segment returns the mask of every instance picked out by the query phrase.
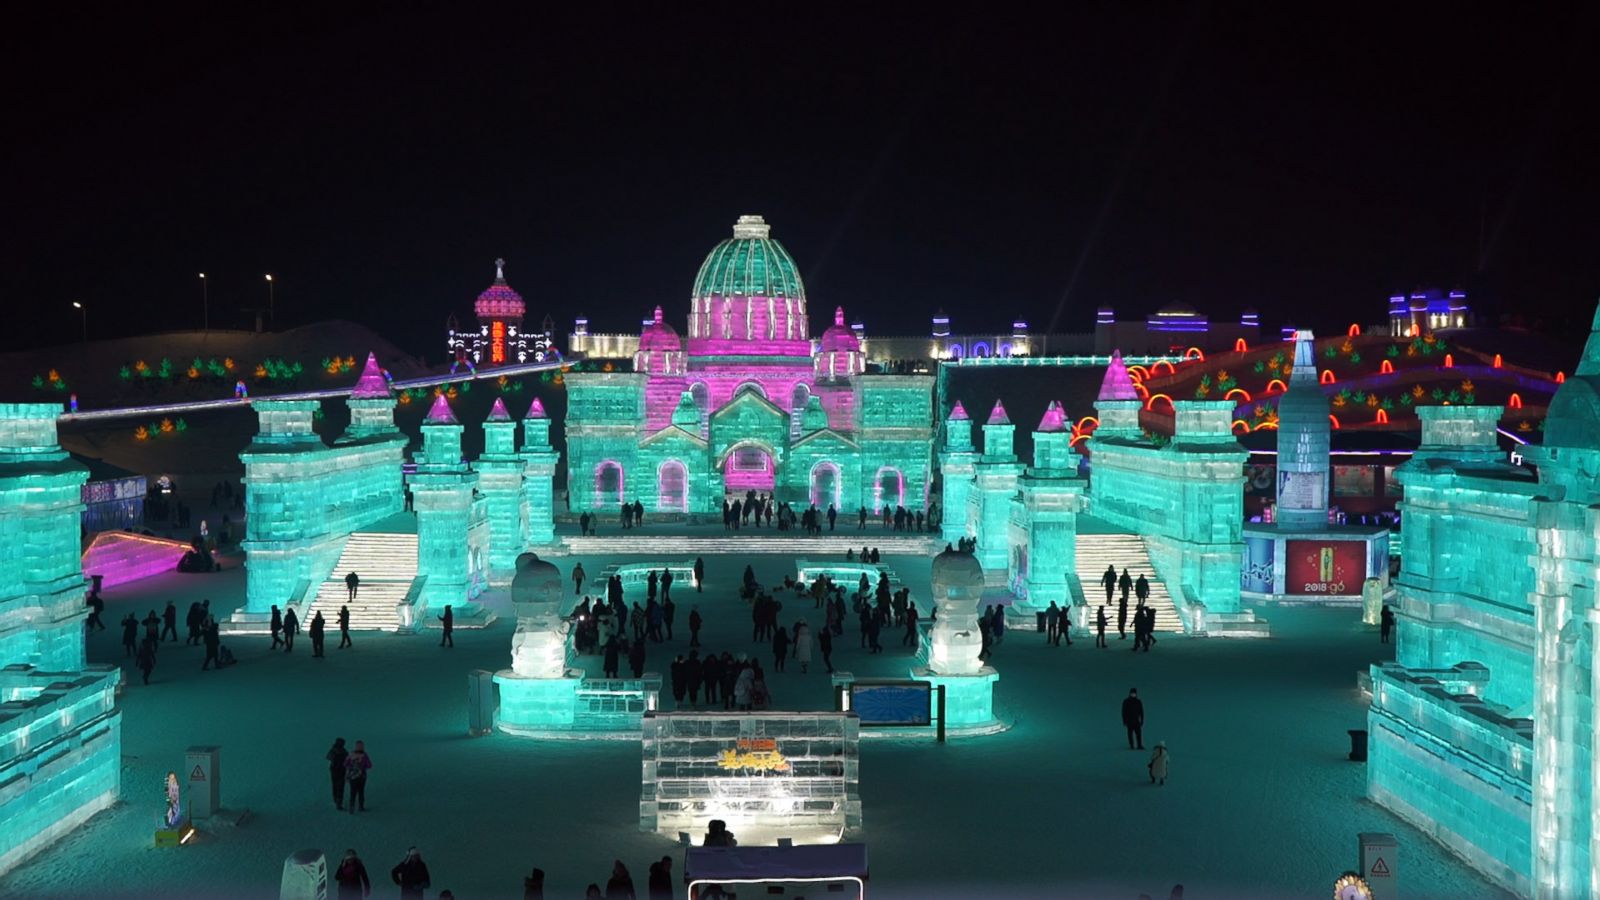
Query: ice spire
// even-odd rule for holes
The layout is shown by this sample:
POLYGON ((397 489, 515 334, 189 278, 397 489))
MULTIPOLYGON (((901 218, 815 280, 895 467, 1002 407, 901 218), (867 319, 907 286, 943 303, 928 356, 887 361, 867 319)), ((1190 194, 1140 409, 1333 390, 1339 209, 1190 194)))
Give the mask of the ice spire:
POLYGON ((541 419, 547 418, 547 415, 540 399, 535 397, 530 406, 527 415, 528 418, 541 419))
POLYGON ((948 418, 951 421, 965 421, 969 420, 969 416, 961 402, 957 400, 948 418))
POLYGON ((1319 383, 1315 357, 1314 335, 1311 330, 1302 329, 1295 332, 1295 341, 1293 365, 1290 381, 1291 386, 1298 385, 1308 385, 1315 386, 1319 383))
POLYGON ((488 420, 501 422, 510 421, 511 418, 504 404, 503 398, 497 397, 494 402, 488 415, 488 420))
POLYGON ((363 370, 350 394, 353 399, 361 399, 386 398, 390 396, 389 384, 375 358, 375 354, 369 352, 363 370))
POLYGON ((446 397, 443 393, 437 393, 433 404, 424 419, 424 424, 437 425, 451 425, 458 424, 446 397))
POLYGON ((987 425, 1000 425, 1011 424, 1009 418, 1001 400, 997 400, 986 423, 987 425))
POLYGON ((1139 398, 1131 377, 1120 355, 1120 350, 1115 350, 1103 379, 1097 399, 1102 401, 1113 400, 1138 400, 1139 398))
POLYGON ((1065 411, 1059 401, 1052 400, 1046 410, 1036 431, 1043 433, 1049 433, 1066 431, 1065 411))

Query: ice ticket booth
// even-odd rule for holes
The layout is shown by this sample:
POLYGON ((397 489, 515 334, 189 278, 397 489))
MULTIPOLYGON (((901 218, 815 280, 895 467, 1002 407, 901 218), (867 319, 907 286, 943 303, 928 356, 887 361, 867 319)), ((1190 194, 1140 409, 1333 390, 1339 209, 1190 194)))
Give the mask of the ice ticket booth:
POLYGON ((800 713, 652 712, 644 714, 642 789, 640 803, 640 830, 701 843, 711 820, 723 820, 742 845, 835 843, 861 827, 861 803, 859 793, 859 720, 853 713, 831 712, 800 713))
POLYGON ((863 900, 868 873, 867 847, 863 844, 842 843, 833 845, 720 848, 686 847, 683 869, 688 900, 733 900, 779 896, 794 900, 821 900, 826 897, 841 900, 863 900))

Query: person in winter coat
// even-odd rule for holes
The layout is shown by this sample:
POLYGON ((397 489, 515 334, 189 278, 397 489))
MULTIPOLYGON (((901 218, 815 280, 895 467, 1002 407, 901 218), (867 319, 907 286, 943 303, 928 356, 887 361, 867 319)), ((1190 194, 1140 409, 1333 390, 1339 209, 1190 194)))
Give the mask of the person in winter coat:
POLYGON ((1142 743, 1142 727, 1144 720, 1144 709, 1136 689, 1130 689, 1129 696, 1123 700, 1121 714, 1122 720, 1127 732, 1130 749, 1144 749, 1142 743))
POLYGON ((203 622, 203 615, 199 602, 192 602, 186 615, 186 623, 188 636, 185 644, 193 646, 200 643, 201 635, 201 626, 203 622))
POLYGON ((834 672, 831 662, 831 656, 833 644, 832 640, 833 636, 830 630, 824 629, 818 636, 818 647, 823 661, 827 671, 830 673, 834 672))
POLYGON ((663 856, 660 861, 651 865, 649 870, 648 893, 649 900, 673 900, 673 887, 671 875, 672 861, 671 856, 663 856))
POLYGON ((349 753, 345 746, 345 738, 336 738, 331 748, 325 756, 329 763, 332 792, 338 810, 343 811, 344 803, 346 772, 346 763, 349 753))
POLYGON ((530 875, 524 878, 523 900, 544 900, 544 888, 545 874, 542 869, 537 867, 531 870, 530 875))
POLYGON ((339 650, 353 645, 350 636, 350 613, 347 606, 342 605, 337 615, 337 623, 341 636, 340 643, 336 646, 339 650))
POLYGON ((283 639, 286 653, 291 652, 296 634, 300 631, 298 617, 292 607, 286 611, 283 620, 283 639))
POLYGON ((618 678, 619 658, 622 649, 617 639, 613 638, 605 644, 603 659, 603 677, 610 679, 618 678))
POLYGON ((586 889, 585 900, 606 900, 598 884, 591 883, 586 889))
POLYGON ((271 614, 270 629, 273 642, 270 649, 275 649, 285 643, 282 637, 283 623, 282 613, 276 605, 271 606, 271 614))
POLYGON ((801 621, 796 623, 793 641, 794 649, 794 657, 799 664, 802 675, 807 673, 812 654, 812 636, 808 623, 801 621))
POLYGON ((156 657, 156 640, 147 636, 140 646, 136 660, 136 664, 143 676, 143 684, 148 685, 151 673, 155 665, 156 657))
POLYGON ((1098 610, 1096 621, 1096 627, 1097 631, 1096 644, 1097 648, 1105 648, 1108 646, 1106 640, 1106 630, 1108 623, 1107 611, 1105 606, 1101 605, 1098 610))
POLYGON ((704 577, 704 564, 702 558, 697 557, 694 563, 693 569, 694 577, 697 593, 702 592, 702 588, 704 577))
POLYGON ((315 613, 310 623, 308 631, 312 646, 313 657, 323 657, 325 629, 325 620, 320 610, 315 613))
POLYGON ((355 744, 354 750, 349 753, 345 762, 345 779, 349 789, 348 809, 353 815, 358 809, 365 812, 365 788, 369 771, 372 767, 372 761, 365 751, 363 742, 358 740, 355 744))
POLYGON ((160 638, 161 619, 152 608, 149 613, 142 623, 145 627, 145 638, 159 642, 160 638))
POLYGON ((730 652, 725 651, 721 654, 720 661, 721 682, 720 688, 724 709, 729 710, 733 709, 735 688, 741 666, 735 661, 730 652))
POLYGON ((738 674, 734 687, 733 696, 738 709, 742 711, 750 711, 754 684, 754 667, 746 667, 738 674))
POLYGON ((724 820, 716 819, 709 821, 707 831, 703 839, 703 847, 736 847, 737 843, 734 833, 728 830, 724 820))
POLYGON ((432 885, 428 869, 415 846, 408 849, 406 857, 391 870, 391 876, 394 883, 400 886, 400 895, 403 900, 422 900, 425 890, 432 885))
POLYGON ((440 646, 448 646, 453 648, 453 609, 452 605, 446 605, 442 616, 437 617, 442 624, 442 634, 440 646))
POLYGON ((1380 618, 1380 642, 1384 644, 1390 643, 1391 635, 1393 631, 1396 619, 1392 610, 1388 605, 1384 605, 1381 611, 1380 618))
POLYGON ((669 672, 669 678, 671 690, 676 706, 682 706, 686 693, 685 661, 683 655, 679 654, 670 665, 669 672))
POLYGON ((622 861, 615 860, 611 876, 606 885, 606 900, 637 900, 631 876, 622 861))
POLYGON ((698 694, 704 678, 703 665, 698 655, 698 650, 691 650, 684 666, 685 683, 690 704, 695 707, 699 703, 698 694))
POLYGON ((708 654, 701 666, 702 685, 705 692, 705 701, 710 706, 715 706, 718 700, 718 693, 722 679, 722 660, 715 654, 708 654))
POLYGON ((139 623, 134 613, 130 613, 120 621, 123 629, 122 642, 125 649, 125 656, 136 656, 138 648, 138 631, 139 623))
POLYGON ((581 594, 583 582, 586 578, 586 574, 580 562, 576 563, 572 571, 571 576, 574 583, 574 594, 581 594))
POLYGON ((780 672, 784 671, 784 664, 789 651, 790 639, 787 630, 780 627, 775 630, 772 640, 772 649, 774 656, 774 670, 780 672))
POLYGON ((646 647, 642 641, 633 645, 629 650, 628 657, 633 678, 642 678, 646 661, 646 647))
MULTIPOLYGON (((673 628, 677 604, 664 593, 661 606, 663 617, 663 623, 665 627, 665 636, 668 641, 673 640, 673 628)), ((670 570, 663 579, 663 587, 669 587, 672 581, 670 570)))
POLYGON ((1156 743, 1151 759, 1148 765, 1151 782, 1164 786, 1165 780, 1168 774, 1169 764, 1169 757, 1165 743, 1161 741, 1156 743))
POLYGON ((165 642, 171 634, 171 640, 176 641, 178 637, 176 629, 177 613, 175 604, 169 600, 162 614, 162 620, 164 624, 161 634, 161 640, 165 642))
POLYGON ((703 625, 703 619, 696 605, 691 612, 688 621, 691 637, 689 645, 692 649, 700 646, 698 635, 700 630, 703 625))
POLYGON ((209 618, 199 626, 204 644, 206 653, 202 667, 203 671, 209 669, 214 663, 219 670, 222 666, 220 655, 220 636, 215 620, 209 618))
POLYGON ((370 880, 366 868, 354 849, 347 849, 334 874, 334 879, 338 886, 337 897, 341 900, 362 900, 371 894, 370 880))

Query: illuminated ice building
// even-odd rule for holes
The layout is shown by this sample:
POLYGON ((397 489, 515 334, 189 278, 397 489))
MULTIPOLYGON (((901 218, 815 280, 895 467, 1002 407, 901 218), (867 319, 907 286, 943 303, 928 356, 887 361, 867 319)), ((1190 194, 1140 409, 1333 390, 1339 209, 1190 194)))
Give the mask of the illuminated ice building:
POLYGON ((1542 446, 1522 446, 1523 465, 1516 465, 1496 443, 1500 407, 1442 405, 1421 408, 1422 440, 1416 454, 1397 471, 1404 490, 1396 662, 1371 669, 1369 796, 1421 827, 1514 893, 1541 898, 1593 898, 1600 894, 1600 790, 1594 758, 1600 735, 1594 700, 1600 693, 1600 644, 1593 632, 1600 615, 1595 592, 1600 508, 1600 316, 1574 376, 1567 379, 1551 401, 1542 446))
POLYGON ((933 378, 922 376, 865 375, 860 341, 838 309, 826 331, 813 343, 803 282, 789 253, 770 236, 768 224, 760 216, 742 216, 729 239, 717 245, 705 259, 693 284, 686 336, 666 321, 659 306, 641 334, 632 373, 570 373, 566 377, 570 408, 566 425, 572 507, 611 510, 624 501, 640 501, 651 512, 719 514, 725 495, 757 491, 796 505, 834 506, 847 513, 863 505, 874 512, 887 505, 925 509, 931 468, 933 378))
POLYGON ((469 363, 473 366, 541 362, 559 353, 553 343, 554 322, 546 316, 539 332, 524 325, 526 306, 522 296, 509 286, 504 275, 505 260, 497 258, 495 283, 478 296, 474 304, 474 323, 464 329, 453 314, 447 321, 447 343, 452 359, 458 364, 469 363))

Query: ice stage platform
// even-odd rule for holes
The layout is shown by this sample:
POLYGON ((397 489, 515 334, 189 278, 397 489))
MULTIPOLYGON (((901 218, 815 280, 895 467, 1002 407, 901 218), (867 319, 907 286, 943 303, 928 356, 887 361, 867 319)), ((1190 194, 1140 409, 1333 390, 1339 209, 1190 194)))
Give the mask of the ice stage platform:
POLYGON ((561 536, 552 553, 558 555, 688 554, 693 555, 729 554, 783 554, 842 558, 847 550, 860 551, 863 546, 875 548, 883 555, 929 556, 943 549, 945 541, 936 535, 874 531, 841 531, 817 537, 808 537, 793 533, 748 529, 742 533, 710 528, 700 533, 686 527, 656 532, 645 529, 635 529, 586 537, 573 535, 561 536))

